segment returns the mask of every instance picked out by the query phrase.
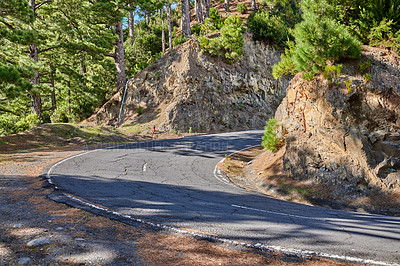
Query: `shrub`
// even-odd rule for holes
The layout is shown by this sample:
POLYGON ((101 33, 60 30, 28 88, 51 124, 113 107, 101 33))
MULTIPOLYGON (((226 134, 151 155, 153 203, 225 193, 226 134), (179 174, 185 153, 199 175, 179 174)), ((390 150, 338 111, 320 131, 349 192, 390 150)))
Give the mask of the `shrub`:
POLYGON ((246 3, 241 3, 237 5, 237 11, 242 14, 245 14, 247 11, 247 7, 246 3))
POLYGON ((283 21, 280 17, 274 15, 270 15, 268 11, 264 12, 265 11, 259 11, 249 15, 248 22, 248 27, 251 32, 258 36, 266 39, 273 42, 282 47, 286 45, 289 35, 288 29, 283 21))
POLYGON ((200 35, 202 36, 206 35, 210 33, 213 33, 218 31, 216 27, 212 24, 212 20, 210 18, 206 18, 204 24, 201 25, 200 29, 200 35))
POLYGON ((277 134, 276 129, 278 128, 277 121, 276 119, 272 118, 266 122, 266 126, 264 127, 265 131, 265 132, 262 138, 262 145, 265 149, 273 151, 277 150, 278 146, 280 142, 280 138, 277 137, 277 134))
POLYGON ((24 117, 17 122, 15 124, 14 129, 15 133, 22 132, 30 129, 35 127, 39 122, 39 120, 36 114, 30 114, 25 117, 24 117))
POLYGON ((374 45, 379 44, 380 40, 381 39, 386 41, 391 39, 390 35, 395 33, 400 30, 400 24, 397 22, 400 21, 400 0, 329 0, 330 4, 335 7, 339 14, 336 14, 336 17, 341 20, 342 23, 354 29, 354 33, 362 40, 364 44, 370 44, 374 45))
POLYGON ((304 72, 303 77, 307 79, 311 79, 317 74, 321 73, 325 68, 328 61, 334 62, 340 59, 347 58, 359 58, 361 54, 361 43, 355 37, 351 36, 347 28, 329 16, 323 16, 325 11, 328 15, 330 9, 326 0, 319 1, 315 0, 302 0, 303 21, 296 25, 294 32, 295 41, 295 45, 291 46, 287 52, 281 58, 281 62, 274 69, 275 76, 279 76, 279 73, 285 72, 304 72), (291 66, 295 69, 290 69, 291 66))
POLYGON ((209 13, 209 17, 212 22, 213 22, 215 27, 219 30, 223 27, 224 23, 224 20, 220 15, 217 9, 212 7, 211 6, 209 13))
POLYGON ((194 24, 191 28, 191 32, 196 35, 199 36, 201 31, 201 26, 198 24, 194 24))
POLYGON ((222 55, 226 58, 229 63, 233 63, 239 60, 244 52, 242 48, 244 44, 241 25, 242 25, 242 21, 240 18, 233 16, 234 17, 229 17, 225 20, 224 25, 221 29, 221 36, 213 38, 209 38, 204 36, 199 38, 200 46, 202 50, 209 53, 213 55, 222 55))
POLYGON ((180 35, 172 41, 174 42, 172 43, 174 48, 184 43, 189 39, 187 38, 183 38, 182 35, 180 35))
POLYGON ((39 122, 39 120, 36 114, 30 114, 24 117, 19 117, 15 115, 1 115, 0 118, 0 136, 4 136, 21 132, 28 130, 36 126, 39 122))
POLYGON ((136 111, 137 114, 139 115, 143 114, 143 108, 140 106, 139 106, 136 111))
POLYGON ((343 67, 342 65, 336 65, 338 66, 332 65, 327 65, 325 68, 323 75, 325 79, 327 79, 330 84, 334 82, 337 84, 336 79, 340 76, 341 72, 341 71, 343 67))

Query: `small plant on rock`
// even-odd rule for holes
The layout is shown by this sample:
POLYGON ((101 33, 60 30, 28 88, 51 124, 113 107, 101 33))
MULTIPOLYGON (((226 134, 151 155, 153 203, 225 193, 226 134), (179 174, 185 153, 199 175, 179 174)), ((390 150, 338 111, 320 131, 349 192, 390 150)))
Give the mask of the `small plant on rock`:
POLYGON ((369 83, 367 82, 371 81, 372 77, 370 74, 364 74, 363 77, 366 83, 369 83))
POLYGON ((140 106, 139 106, 136 111, 137 114, 139 115, 143 114, 143 108, 140 106))
POLYGON ((330 84, 334 82, 336 83, 334 84, 338 84, 337 79, 341 74, 341 71, 343 67, 342 65, 327 65, 323 74, 326 80, 327 79, 330 84))
POLYGON ((358 66, 359 71, 363 74, 364 74, 367 69, 371 66, 371 62, 369 59, 365 64, 359 63, 358 66))
POLYGON ((265 132, 262 138, 262 145, 265 149, 273 151, 277 150, 280 142, 280 138, 278 136, 277 138, 277 133, 276 131, 278 127, 277 123, 277 119, 271 118, 266 122, 266 126, 264 127, 265 131, 265 132))
POLYGON ((351 94, 352 90, 352 85, 353 81, 352 79, 350 80, 346 80, 345 83, 346 89, 347 87, 348 94, 351 94))

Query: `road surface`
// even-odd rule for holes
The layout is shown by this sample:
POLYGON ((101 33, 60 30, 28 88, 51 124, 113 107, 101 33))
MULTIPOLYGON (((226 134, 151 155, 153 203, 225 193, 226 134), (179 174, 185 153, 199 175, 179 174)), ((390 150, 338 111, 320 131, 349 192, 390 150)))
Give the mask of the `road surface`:
POLYGON ((179 139, 126 144, 92 151, 66 159, 54 165, 46 172, 60 191, 74 195, 117 212, 146 221, 220 237, 226 239, 285 250, 306 250, 321 253, 326 257, 357 258, 365 259, 359 263, 390 264, 400 263, 400 218, 341 211, 292 203, 274 199, 241 189, 228 182, 221 176, 215 173, 215 166, 227 154, 250 146, 259 144, 263 131, 251 131, 187 137, 179 139))

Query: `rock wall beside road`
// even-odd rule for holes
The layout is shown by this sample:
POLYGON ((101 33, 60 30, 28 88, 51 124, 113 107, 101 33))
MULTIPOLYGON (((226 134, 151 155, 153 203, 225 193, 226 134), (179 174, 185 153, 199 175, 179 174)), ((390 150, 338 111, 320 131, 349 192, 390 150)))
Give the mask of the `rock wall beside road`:
POLYGON ((287 95, 278 109, 276 115, 278 122, 282 125, 280 134, 286 139, 286 152, 284 156, 284 167, 296 179, 314 179, 328 185, 339 196, 355 198, 368 195, 372 190, 380 189, 389 190, 400 190, 400 59, 399 55, 387 49, 364 47, 362 61, 364 65, 369 59, 372 65, 364 73, 372 76, 370 82, 359 70, 356 62, 343 63, 342 75, 331 85, 322 75, 311 81, 304 81, 299 74, 293 79, 287 91, 287 95), (352 81, 351 89, 345 86, 346 82, 352 81))
MULTIPOLYGON (((150 123, 157 125, 158 130, 169 131, 173 130, 187 132, 190 128, 196 132, 212 132, 235 129, 260 128, 264 126, 267 119, 273 116, 278 106, 285 94, 285 90, 289 83, 290 77, 286 77, 276 80, 271 76, 272 66, 280 60, 280 51, 275 47, 253 40, 252 36, 245 35, 244 55, 240 61, 234 64, 227 64, 220 58, 211 56, 201 51, 197 40, 193 39, 166 54, 155 63, 138 74, 130 85, 127 93, 122 124, 150 123), (137 111, 140 106, 143 110, 143 115, 138 115, 137 111)), ((115 124, 122 99, 122 92, 119 92, 94 115, 87 121, 96 124, 115 124)))

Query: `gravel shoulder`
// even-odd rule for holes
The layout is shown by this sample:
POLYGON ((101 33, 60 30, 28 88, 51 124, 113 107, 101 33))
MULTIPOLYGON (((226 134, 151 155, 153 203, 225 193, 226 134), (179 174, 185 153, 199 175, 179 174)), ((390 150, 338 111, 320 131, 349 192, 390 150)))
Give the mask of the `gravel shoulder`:
POLYGON ((330 265, 341 265, 338 263, 316 258, 308 260, 278 254, 245 249, 211 242, 185 235, 177 235, 138 226, 128 225, 53 201, 46 197, 54 191, 47 187, 39 176, 46 166, 67 157, 84 151, 83 147, 79 145, 62 147, 58 146, 57 150, 53 149, 31 150, 24 150, 23 138, 19 138, 19 143, 14 144, 13 153, 0 151, 0 228, 0 265, 50 265, 54 264, 65 265, 181 265, 261 265, 272 264, 287 265, 298 264, 313 265, 317 264, 330 265))

